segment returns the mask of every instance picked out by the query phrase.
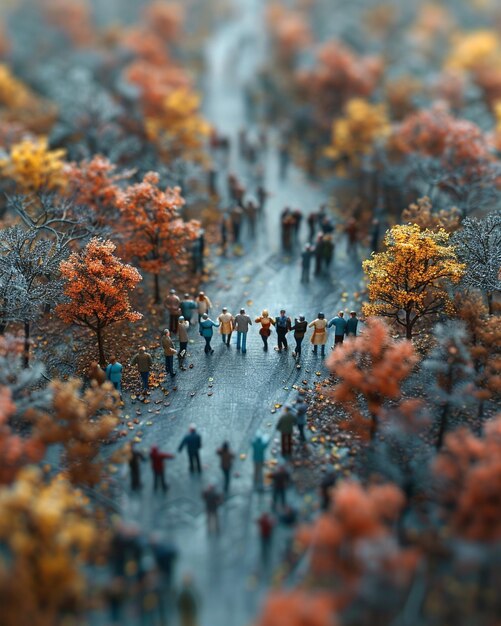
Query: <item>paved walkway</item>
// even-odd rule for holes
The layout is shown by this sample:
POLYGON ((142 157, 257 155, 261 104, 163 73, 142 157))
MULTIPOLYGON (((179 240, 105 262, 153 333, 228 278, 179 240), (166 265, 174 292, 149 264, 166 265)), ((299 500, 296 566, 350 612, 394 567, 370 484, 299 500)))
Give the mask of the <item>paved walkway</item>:
MULTIPOLYGON (((202 597, 201 626, 243 626, 251 622, 267 589, 273 566, 265 572, 260 568, 256 520, 261 511, 270 509, 270 493, 259 495, 252 491, 249 444, 258 428, 273 434, 277 414, 272 413, 275 404, 283 404, 297 396, 292 386, 317 379, 316 371, 325 372, 322 359, 313 355, 306 340, 302 369, 298 371, 290 353, 264 352, 257 328, 253 325, 248 340, 247 355, 236 352, 234 335, 230 349, 223 345, 218 334, 213 339, 214 355, 209 357, 203 353, 203 343, 196 329, 192 329, 189 362, 194 364, 193 369, 178 373, 175 382, 177 389, 166 398, 160 388, 153 391, 150 404, 127 405, 132 418, 139 409, 144 450, 154 443, 166 451, 174 452, 191 422, 195 422, 203 438, 203 478, 190 477, 184 452, 167 463, 167 477, 171 487, 167 495, 153 496, 148 463, 144 465, 145 486, 141 496, 124 496, 123 508, 125 520, 138 522, 145 530, 156 530, 180 549, 178 573, 191 571, 202 597), (238 454, 230 495, 221 510, 222 532, 217 538, 207 536, 201 490, 209 483, 222 484, 216 451, 225 439, 238 454)), ((311 321, 321 308, 329 317, 341 306, 354 306, 353 293, 360 289, 358 268, 351 269, 343 250, 337 250, 331 277, 302 286, 299 282, 299 260, 285 258, 278 248, 278 224, 280 211, 288 204, 309 212, 328 200, 320 188, 309 183, 301 172, 292 167, 287 183, 279 182, 276 152, 271 146, 265 160, 266 186, 272 193, 256 245, 246 244, 242 258, 230 258, 218 263, 217 275, 205 288, 214 305, 213 317, 217 316, 224 305, 235 314, 243 305, 253 318, 265 307, 275 316, 282 307, 292 316, 302 313, 311 321)), ((241 89, 264 48, 259 35, 261 0, 249 0, 244 11, 238 14, 215 35, 208 49, 207 116, 220 130, 235 139, 238 129, 245 121, 241 89)), ((280 531, 273 558, 275 566, 279 563, 288 534, 280 531)), ((243 177, 245 170, 233 154, 230 167, 243 177)), ((296 495, 295 504, 303 506, 304 500, 296 495)), ((276 335, 272 334, 270 345, 276 345, 276 335)), ((279 453, 274 442, 271 453, 279 453)))

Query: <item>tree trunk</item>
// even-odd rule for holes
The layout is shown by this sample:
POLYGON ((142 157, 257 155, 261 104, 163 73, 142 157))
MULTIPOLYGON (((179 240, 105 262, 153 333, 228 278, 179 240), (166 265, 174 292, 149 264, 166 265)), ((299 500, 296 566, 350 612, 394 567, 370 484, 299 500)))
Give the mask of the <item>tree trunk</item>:
POLYGON ((438 434, 436 447, 439 451, 442 447, 444 438, 447 428, 448 417, 449 409, 449 405, 450 404, 446 403, 443 408, 442 413, 440 420, 439 432, 438 434))
POLYGON ((30 358, 30 322, 24 322, 24 342, 23 363, 23 367, 28 369, 30 358))
POLYGON ((406 331, 406 339, 411 340, 412 338, 412 329, 413 325, 412 321, 410 317, 410 311, 406 311, 405 325, 406 331))
POLYGON ((158 274, 154 274, 154 303, 156 304, 160 303, 160 293, 159 276, 158 274))
POLYGON ((100 327, 97 327, 96 333, 98 345, 99 359, 100 366, 105 369, 106 363, 106 359, 105 357, 103 345, 102 330, 100 327))
POLYGON ((493 314, 493 293, 491 292, 489 292, 485 295, 487 295, 487 300, 489 316, 493 314))

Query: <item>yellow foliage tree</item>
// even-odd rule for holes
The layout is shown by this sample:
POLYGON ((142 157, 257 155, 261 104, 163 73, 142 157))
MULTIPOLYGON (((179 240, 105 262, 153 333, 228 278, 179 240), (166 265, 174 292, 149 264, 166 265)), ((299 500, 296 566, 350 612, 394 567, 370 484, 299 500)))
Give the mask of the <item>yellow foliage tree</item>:
POLYGON ((26 193, 37 192, 41 190, 54 190, 64 188, 66 184, 65 163, 63 159, 66 151, 61 149, 49 150, 47 137, 40 137, 36 139, 26 139, 12 146, 9 157, 0 161, 0 176, 14 181, 19 192, 26 193))
POLYGON ((34 97, 33 93, 20 81, 13 76, 8 66, 4 64, 0 64, 0 106, 10 109, 15 108, 23 108, 27 106, 34 97))
POLYGON ((446 67, 449 69, 464 70, 469 71, 478 69, 482 67, 491 66, 498 64, 501 58, 501 42, 497 33, 493 30, 475 30, 469 33, 460 33, 457 37, 453 45, 450 53, 446 61, 446 67))
POLYGON ((146 128, 150 139, 164 145, 170 158, 181 153, 191 152, 195 154, 199 151, 210 132, 210 126, 200 114, 200 96, 188 87, 176 88, 164 98, 161 115, 148 117, 146 121, 146 128))
POLYGON ((449 244, 449 235, 443 228, 437 231, 423 230, 416 224, 395 226, 387 231, 384 242, 386 250, 372 255, 371 259, 364 261, 363 268, 368 279, 368 290, 370 302, 364 305, 364 314, 393 318, 397 323, 405 328, 407 338, 411 339, 415 324, 424 317, 433 315, 443 310, 450 310, 454 307, 447 291, 448 284, 458 284, 464 272, 465 265, 458 262, 454 247, 449 244))
POLYGON ((2 626, 18 626, 22 624, 32 624, 38 626, 52 626, 58 622, 62 613, 69 610, 74 613, 83 608, 86 588, 83 567, 102 538, 96 530, 85 497, 60 475, 48 481, 44 477, 41 471, 35 468, 24 468, 13 484, 0 489, 0 598, 2 618, 2 626))
POLYGON ((356 98, 349 101, 345 108, 345 116, 333 122, 332 129, 331 145, 325 151, 326 155, 333 159, 342 159, 355 166, 359 165, 363 156, 373 154, 376 142, 390 134, 390 124, 384 105, 378 104, 373 105, 361 98, 356 98))

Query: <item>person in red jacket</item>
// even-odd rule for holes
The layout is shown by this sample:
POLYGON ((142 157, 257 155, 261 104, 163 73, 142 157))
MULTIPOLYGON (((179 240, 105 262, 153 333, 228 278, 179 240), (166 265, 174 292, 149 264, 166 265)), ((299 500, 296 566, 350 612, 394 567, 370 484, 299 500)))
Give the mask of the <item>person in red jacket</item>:
POLYGON ((173 459, 175 455, 168 453, 164 453, 159 450, 157 446, 152 446, 150 453, 150 457, 154 480, 154 492, 156 492, 159 485, 161 485, 164 493, 168 490, 168 486, 165 480, 165 474, 164 461, 167 459, 173 459))
POLYGON ((275 524, 274 518, 269 513, 265 512, 257 519, 257 523, 259 530, 261 545, 261 555, 263 564, 267 564, 269 559, 269 555, 273 531, 275 524))

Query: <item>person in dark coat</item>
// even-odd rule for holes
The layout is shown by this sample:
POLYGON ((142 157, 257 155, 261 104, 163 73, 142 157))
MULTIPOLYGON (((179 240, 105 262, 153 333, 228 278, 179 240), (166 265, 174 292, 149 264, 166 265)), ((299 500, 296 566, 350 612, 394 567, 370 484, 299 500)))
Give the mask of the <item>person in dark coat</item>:
POLYGON ((180 304, 181 313, 185 320, 191 324, 192 319, 194 312, 198 309, 197 304, 191 296, 187 293, 185 293, 182 300, 180 304))
POLYGON ((314 272, 317 277, 321 275, 323 270, 324 253, 323 252, 323 235, 319 234, 316 241, 314 250, 315 260, 315 267, 314 272))
POLYGON ((196 472, 201 473, 200 452, 202 445, 202 441, 201 437, 197 431, 196 427, 193 423, 190 427, 189 432, 183 439, 178 449, 179 452, 186 447, 189 460, 189 469, 191 473, 196 472))
POLYGON ((300 315, 299 319, 295 319, 294 324, 291 328, 292 331, 294 331, 294 337, 296 344, 295 350, 292 354, 295 359, 299 359, 301 357, 302 343, 304 338, 307 331, 308 323, 305 319, 305 315, 300 315))
POLYGON ((296 415, 296 424, 298 428, 301 443, 306 441, 305 432, 304 432, 306 424, 306 417, 308 406, 304 400, 303 394, 300 394, 297 399, 294 407, 296 415))
POLYGON ((218 510, 223 501, 221 494, 216 489, 214 485, 210 485, 202 492, 202 496, 205 502, 207 517, 207 527, 209 533, 213 532, 219 534, 220 527, 219 526, 219 521, 218 510))
POLYGON ((288 349, 288 345, 286 337, 287 334, 291 328, 291 321, 290 317, 286 316, 286 311, 281 309, 280 315, 275 318, 275 324, 277 335, 277 351, 281 353, 282 349, 286 350, 288 349))
POLYGON ((160 452, 157 446, 152 446, 150 453, 150 457, 154 480, 154 492, 156 492, 159 485, 161 485, 163 492, 167 492, 168 486, 165 480, 165 466, 164 461, 168 459, 174 459, 174 454, 160 452))
POLYGON ((323 263, 324 271, 328 272, 331 266, 334 255, 335 246, 331 235, 324 235, 322 243, 322 247, 323 263))
POLYGON ((129 464, 131 484, 131 491, 140 491, 142 487, 141 478, 141 462, 146 460, 142 452, 141 452, 132 444, 130 451, 129 464))
POLYGON ((313 249, 308 243, 304 248, 303 252, 301 254, 301 283, 305 283, 305 284, 309 283, 310 278, 310 274, 311 262, 313 254, 313 249))
POLYGON ((294 427, 296 423, 296 417, 294 412, 290 406, 286 405, 283 409, 276 427, 281 434, 281 452, 283 457, 289 457, 292 453, 292 436, 294 427))
POLYGON ((235 457, 235 454, 231 450, 228 442, 225 441, 217 452, 220 458, 220 464, 224 479, 224 490, 225 494, 228 493, 230 484, 231 471, 235 457))
POLYGON ((350 318, 346 321, 346 325, 345 332, 347 336, 356 336, 357 334, 358 322, 357 314, 355 311, 351 311, 350 314, 350 318))
POLYGON ((272 510, 275 511, 279 502, 281 503, 282 508, 286 508, 286 495, 287 489, 290 483, 290 475, 285 466, 281 465, 271 474, 272 484, 272 510))

